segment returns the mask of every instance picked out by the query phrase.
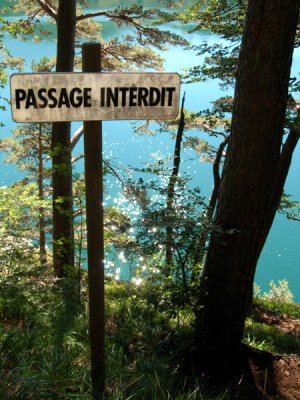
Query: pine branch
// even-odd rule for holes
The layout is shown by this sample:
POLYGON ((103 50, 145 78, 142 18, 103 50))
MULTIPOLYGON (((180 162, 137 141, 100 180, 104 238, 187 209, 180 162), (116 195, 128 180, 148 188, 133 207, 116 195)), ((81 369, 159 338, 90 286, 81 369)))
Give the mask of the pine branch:
POLYGON ((143 45, 151 45, 162 50, 166 43, 187 46, 189 45, 188 41, 177 35, 168 31, 159 30, 159 29, 142 25, 139 21, 139 19, 153 19, 154 15, 157 14, 157 10, 147 10, 143 11, 141 7, 134 7, 127 9, 118 9, 111 11, 100 11, 78 15, 76 18, 77 22, 98 17, 104 17, 114 22, 119 25, 123 24, 130 25, 135 29, 138 35, 138 42, 143 45))
POLYGON ((297 109, 297 117, 295 126, 291 128, 287 138, 282 148, 279 162, 278 171, 278 175, 277 186, 283 190, 284 185, 290 166, 292 159, 293 153, 297 145, 300 135, 299 128, 297 129, 297 125, 299 127, 300 115, 300 106, 297 106, 296 111, 297 109))
POLYGON ((193 282, 198 282, 199 276, 199 265, 203 260, 205 253, 205 245, 208 238, 209 232, 207 228, 211 224, 214 213, 219 195, 220 186, 221 182, 220 171, 220 165, 224 150, 228 143, 229 137, 227 137, 219 146, 213 166, 213 171, 214 185, 211 197, 207 208, 207 212, 204 221, 204 226, 200 236, 197 244, 195 253, 193 269, 192 274, 192 278, 193 282))
POLYGON ((289 170, 292 159, 293 153, 295 149, 299 139, 299 134, 295 129, 291 129, 285 142, 282 148, 279 164, 278 173, 278 178, 276 186, 279 188, 283 189, 284 184, 289 170))
POLYGON ((45 12, 55 20, 57 20, 57 15, 58 13, 56 8, 52 5, 50 1, 46 0, 37 0, 38 3, 45 12))
POLYGON ((82 136, 83 134, 83 125, 81 125, 75 132, 71 139, 70 145, 71 147, 71 151, 73 150, 82 136))

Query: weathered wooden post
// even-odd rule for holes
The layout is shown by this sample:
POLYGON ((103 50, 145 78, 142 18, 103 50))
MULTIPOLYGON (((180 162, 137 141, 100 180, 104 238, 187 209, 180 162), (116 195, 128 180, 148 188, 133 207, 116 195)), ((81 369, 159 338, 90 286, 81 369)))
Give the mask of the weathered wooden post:
MULTIPOLYGON (((89 327, 91 362, 91 374, 93 397, 94 400, 101 399, 105 391, 105 353, 104 349, 105 333, 104 294, 104 243, 103 220, 103 174, 102 151, 102 121, 84 121, 84 142, 85 164, 86 206, 87 234, 88 258, 89 311, 89 327)), ((99 43, 84 43, 82 49, 82 68, 83 72, 101 72, 101 48, 99 43)))

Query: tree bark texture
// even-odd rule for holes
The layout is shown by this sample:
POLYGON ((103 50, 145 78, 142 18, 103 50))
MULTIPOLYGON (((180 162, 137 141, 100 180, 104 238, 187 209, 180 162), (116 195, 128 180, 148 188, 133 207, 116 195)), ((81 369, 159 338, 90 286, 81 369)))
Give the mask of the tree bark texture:
MULTIPOLYGON (((70 122, 57 122, 53 124, 52 137, 52 166, 53 170, 52 175, 53 197, 53 265, 55 275, 59 277, 66 275, 68 270, 73 269, 74 263, 74 245, 73 222, 72 178, 71 148, 70 145, 70 122)), ((74 63, 75 30, 76 26, 76 0, 70 0, 68 1, 60 0, 58 5, 57 24, 57 51, 56 72, 72 72, 74 63)))
POLYGON ((283 159, 290 160, 294 148, 290 147, 289 156, 285 155, 282 146, 289 80, 295 34, 299 13, 299 0, 249 0, 248 9, 240 56, 235 92, 232 126, 232 130, 223 171, 219 197, 214 224, 203 273, 201 278, 198 311, 196 322, 196 336, 199 347, 209 352, 225 358, 238 347, 243 335, 246 314, 252 299, 253 282, 257 262, 271 226, 279 203, 288 169, 283 159))

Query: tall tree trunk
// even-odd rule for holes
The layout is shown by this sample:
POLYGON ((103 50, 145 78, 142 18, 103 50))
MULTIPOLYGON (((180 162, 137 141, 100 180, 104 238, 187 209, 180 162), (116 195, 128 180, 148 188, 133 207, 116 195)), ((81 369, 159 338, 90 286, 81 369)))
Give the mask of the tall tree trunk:
POLYGON ((184 116, 184 108, 185 96, 184 94, 182 101, 180 116, 176 138, 174 153, 173 162, 173 166, 171 175, 169 181, 167 191, 167 207, 168 217, 170 220, 170 224, 166 228, 166 249, 165 272, 165 276, 168 277, 170 276, 173 262, 173 235, 174 235, 172 223, 172 215, 174 211, 175 184, 176 184, 179 172, 180 165, 181 159, 181 147, 184 128, 185 123, 184 116))
MULTIPOLYGON (((57 122, 53 124, 52 137, 52 160, 53 170, 52 174, 53 196, 53 262, 54 272, 56 276, 61 277, 67 274, 74 266, 74 243, 73 220, 72 181, 72 171, 70 141, 70 122, 57 122)), ((68 1, 60 0, 58 5, 57 24, 57 53, 56 72, 73 72, 76 20, 76 0, 70 0, 68 1)))
MULTIPOLYGON (((45 214, 45 210, 43 204, 39 207, 39 240, 40 260, 41 266, 46 266, 47 262, 46 241, 46 235, 45 231, 46 227, 45 214)), ((42 203, 44 200, 44 187, 43 183, 44 177, 43 152, 42 131, 43 125, 39 123, 38 146, 38 187, 39 199, 42 203)))
POLYGON ((252 300, 253 281, 257 262, 271 226, 279 203, 292 154, 297 141, 292 131, 288 142, 281 151, 288 92, 288 86, 295 34, 299 13, 299 0, 275 0, 271 1, 249 0, 245 29, 242 42, 235 93, 232 126, 232 130, 223 171, 219 197, 214 224, 215 229, 212 233, 203 273, 201 278, 198 314, 196 320, 196 337, 202 353, 224 361, 239 347, 243 334, 246 313, 252 300))

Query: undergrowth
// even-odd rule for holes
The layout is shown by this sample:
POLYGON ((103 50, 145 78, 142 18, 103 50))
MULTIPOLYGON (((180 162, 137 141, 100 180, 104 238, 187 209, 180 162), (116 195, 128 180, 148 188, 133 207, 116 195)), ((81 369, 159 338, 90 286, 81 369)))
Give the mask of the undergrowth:
MULTIPOLYGON (((40 270, 33 266, 21 265, 9 270, 0 265, 0 399, 10 400, 43 399, 79 399, 91 399, 89 366, 89 352, 86 285, 84 275, 81 283, 80 298, 72 280, 55 280, 49 271, 40 270)), ((111 281, 106 283, 106 381, 108 397, 113 400, 145 400, 224 400, 229 398, 226 392, 219 392, 207 386, 205 380, 194 381, 193 385, 179 373, 180 357, 188 350, 192 340, 193 324, 193 313, 187 306, 171 307, 166 294, 152 283, 139 287, 129 283, 120 283, 111 281)), ((299 353, 299 340, 291 339, 272 328, 249 319, 246 327, 245 342, 256 347, 283 353, 299 353)))

